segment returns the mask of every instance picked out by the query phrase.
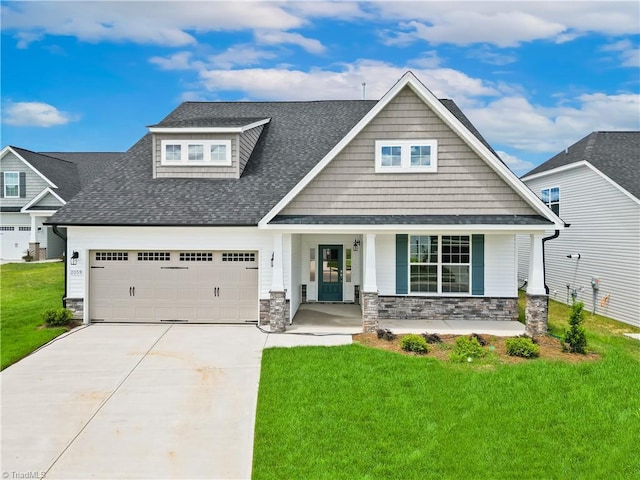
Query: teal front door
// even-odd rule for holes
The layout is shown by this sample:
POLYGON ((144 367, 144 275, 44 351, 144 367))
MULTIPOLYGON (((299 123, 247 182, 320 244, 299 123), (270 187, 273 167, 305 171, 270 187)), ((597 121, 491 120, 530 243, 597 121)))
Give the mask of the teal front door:
POLYGON ((343 301, 343 249, 342 245, 319 245, 319 262, 320 268, 318 300, 327 302, 332 301, 339 302, 343 301))

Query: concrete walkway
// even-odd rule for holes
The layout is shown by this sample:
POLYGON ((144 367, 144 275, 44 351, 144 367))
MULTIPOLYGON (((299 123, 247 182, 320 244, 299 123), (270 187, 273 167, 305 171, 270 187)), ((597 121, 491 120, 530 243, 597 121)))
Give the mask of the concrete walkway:
POLYGON ((255 417, 262 350, 271 346, 328 345, 352 343, 349 335, 321 337, 265 334, 253 326, 97 324, 74 330, 2 372, 0 376, 2 399, 2 471, 14 478, 80 479, 93 478, 120 479, 198 479, 243 479, 251 476, 255 417))

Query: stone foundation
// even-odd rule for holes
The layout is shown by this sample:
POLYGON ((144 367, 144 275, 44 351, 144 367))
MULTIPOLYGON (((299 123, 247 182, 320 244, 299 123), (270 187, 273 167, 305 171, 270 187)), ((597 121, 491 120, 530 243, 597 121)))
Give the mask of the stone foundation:
POLYGON ((270 328, 271 332, 283 332, 286 330, 287 312, 286 291, 281 292, 271 291, 270 294, 270 309, 269 313, 270 321, 270 328))
MULTIPOLYGON (((262 326, 266 325, 270 325, 270 309, 271 301, 268 299, 261 299, 259 302, 259 320, 258 324, 262 326)), ((287 325, 290 320, 290 300, 286 298, 286 302, 285 319, 287 325)))
POLYGON ((428 297, 406 296, 382 296, 378 298, 379 308, 379 319, 412 320, 483 320, 518 321, 518 298, 478 297, 428 297))
POLYGON ((532 295, 526 294, 526 301, 525 313, 526 325, 526 333, 531 336, 535 336, 542 335, 547 333, 548 312, 548 295, 532 295))
POLYGON ((37 261, 46 258, 46 253, 45 256, 41 258, 41 250, 39 241, 34 243, 29 243, 29 246, 28 250, 29 254, 32 258, 33 261, 37 261))
POLYGON ((73 318, 76 320, 83 320, 83 310, 84 298, 71 298, 65 297, 63 300, 65 308, 71 310, 73 314, 73 318))
POLYGON ((360 295, 362 307, 363 332, 367 333, 370 332, 375 332, 379 326, 379 298, 377 293, 367 292, 361 292, 360 295))

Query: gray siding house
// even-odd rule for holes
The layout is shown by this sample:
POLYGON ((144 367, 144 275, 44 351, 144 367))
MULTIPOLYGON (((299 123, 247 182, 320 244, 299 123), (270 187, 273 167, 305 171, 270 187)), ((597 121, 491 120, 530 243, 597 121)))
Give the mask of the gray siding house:
POLYGON ((547 304, 542 248, 546 230, 564 229, 564 223, 506 167, 452 100, 439 100, 409 71, 378 101, 252 102, 185 102, 149 130, 115 165, 109 175, 80 192, 51 218, 49 224, 67 228, 68 253, 66 302, 84 322, 165 322, 232 323, 258 322, 280 332, 293 322, 302 302, 352 303, 361 305, 363 330, 375 330, 380 319, 479 319, 516 320, 518 312, 516 233, 531 236, 527 323, 530 334, 546 331, 547 304))
POLYGON ((59 208, 64 205, 84 187, 103 173, 112 161, 122 155, 121 153, 63 152, 38 153, 12 146, 6 146, 0 153, 0 258, 4 260, 19 260, 28 253, 35 259, 50 259, 62 256, 65 247, 64 242, 45 222, 59 208))
MULTIPOLYGON (((586 309, 635 326, 640 326, 640 132, 593 132, 522 177, 523 182, 571 226, 545 247, 546 280, 551 298, 569 304, 575 299, 584 303, 586 309)), ((518 279, 522 284, 527 278, 529 241, 527 237, 518 239, 519 253, 518 279)))

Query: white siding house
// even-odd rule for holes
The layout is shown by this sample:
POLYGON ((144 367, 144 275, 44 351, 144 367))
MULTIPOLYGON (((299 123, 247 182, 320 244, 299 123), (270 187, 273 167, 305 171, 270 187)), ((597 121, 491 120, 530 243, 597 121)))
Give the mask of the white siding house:
MULTIPOLYGON (((551 299, 570 304, 573 298, 584 303, 587 310, 636 326, 640 326, 640 202, 638 197, 640 162, 640 132, 595 132, 547 162, 521 178, 533 192, 542 197, 544 190, 559 188, 559 215, 571 227, 561 232, 558 238, 545 244, 546 281, 551 299)), ((528 278, 528 238, 518 238, 518 279, 521 285, 528 278)))

